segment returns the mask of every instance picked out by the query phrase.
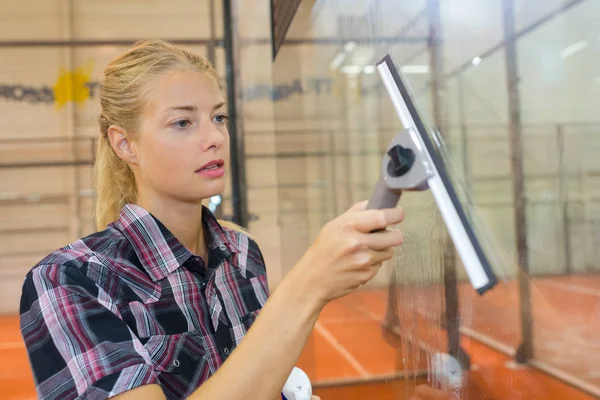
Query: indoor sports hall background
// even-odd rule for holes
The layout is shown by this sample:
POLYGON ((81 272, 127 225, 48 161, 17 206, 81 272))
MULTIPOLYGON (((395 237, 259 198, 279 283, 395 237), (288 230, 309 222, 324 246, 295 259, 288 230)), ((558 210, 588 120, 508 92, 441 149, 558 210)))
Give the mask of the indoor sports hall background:
POLYGON ((407 399, 415 384, 428 381, 427 355, 435 348, 458 354, 469 370, 463 399, 588 399, 600 397, 600 121, 598 102, 600 95, 600 3, 595 0, 313 0, 281 2, 266 0, 23 0, 19 2, 0 1, 0 314, 0 399, 33 399, 35 393, 18 327, 18 307, 23 275, 45 254, 94 231, 91 174, 99 108, 98 87, 104 66, 137 39, 160 37, 179 42, 214 62, 229 101, 235 103, 234 173, 216 213, 246 224, 264 253, 273 290, 315 238, 323 224, 370 195, 379 176, 380 159, 391 138, 402 128, 374 66, 388 52, 398 63, 426 120, 440 131, 450 173, 492 254, 498 285, 482 297, 475 292, 446 237, 446 231, 430 192, 406 193, 400 201, 408 216, 402 226, 408 241, 370 284, 325 308, 299 363, 311 378, 317 394, 326 399, 407 399), (273 53, 272 16, 290 22, 286 33, 273 53))

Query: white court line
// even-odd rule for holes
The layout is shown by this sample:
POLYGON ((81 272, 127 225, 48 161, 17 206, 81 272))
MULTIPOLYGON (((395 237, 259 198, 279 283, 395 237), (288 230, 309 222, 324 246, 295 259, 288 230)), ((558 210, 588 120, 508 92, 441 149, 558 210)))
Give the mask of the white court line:
POLYGON ((352 303, 352 307, 353 307, 364 315, 370 319, 379 322, 384 318, 378 316, 359 302, 353 299, 347 299, 352 303))
POLYGON ((351 353, 340 343, 337 340, 329 331, 318 322, 317 322, 314 327, 317 332, 335 348, 362 377, 369 377, 370 374, 357 359, 353 357, 351 353))
POLYGON ((464 335, 480 342, 489 347, 507 355, 514 357, 516 353, 516 350, 510 346, 503 343, 494 339, 487 335, 478 332, 470 328, 464 326, 459 328, 460 333, 464 334, 464 335))
POLYGON ((12 349, 21 348, 25 347, 23 342, 7 342, 5 343, 0 343, 0 350, 12 349))
MULTIPOLYGON (((359 302, 355 300, 351 299, 349 300, 353 303, 352 305, 355 309, 369 317, 373 321, 381 323, 383 318, 378 316, 359 302)), ((431 346, 428 346, 424 340, 420 339, 416 339, 417 345, 426 353, 430 350, 431 346)), ((388 328, 389 329, 400 338, 403 336, 401 330, 399 326, 395 326, 388 328)))
POLYGON ((552 286, 563 290, 583 294, 600 297, 600 290, 590 288, 574 284, 570 284, 550 281, 545 278, 539 278, 532 281, 536 284, 541 284, 552 286))

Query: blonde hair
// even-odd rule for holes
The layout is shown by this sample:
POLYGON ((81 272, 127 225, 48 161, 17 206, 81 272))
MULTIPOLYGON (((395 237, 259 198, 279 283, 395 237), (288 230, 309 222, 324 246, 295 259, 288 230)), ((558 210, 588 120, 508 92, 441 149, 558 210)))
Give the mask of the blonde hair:
MULTIPOLYGON (((137 186, 133 172, 127 163, 118 157, 112 147, 108 138, 108 129, 112 124, 124 129, 133 138, 138 129, 140 115, 147 103, 147 95, 153 81, 158 77, 172 70, 189 70, 203 73, 218 81, 218 76, 214 67, 204 58, 166 41, 157 39, 150 39, 138 42, 111 62, 104 70, 104 79, 100 89, 100 98, 101 112, 99 118, 100 132, 95 151, 94 174, 94 182, 96 198, 95 205, 95 217, 97 229, 102 230, 110 223, 117 220, 123 206, 137 201, 137 186)), ((241 230, 234 224, 224 222, 223 225, 232 229, 241 230)))

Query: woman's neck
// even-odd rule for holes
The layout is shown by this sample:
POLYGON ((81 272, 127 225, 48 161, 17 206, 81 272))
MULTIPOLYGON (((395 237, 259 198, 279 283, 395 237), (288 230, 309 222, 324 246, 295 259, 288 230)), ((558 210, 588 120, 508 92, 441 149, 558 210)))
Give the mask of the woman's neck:
POLYGON ((191 252, 207 260, 207 249, 202 221, 202 204, 184 203, 177 201, 169 201, 153 199, 153 200, 139 196, 138 200, 138 204, 148 211, 164 224, 175 237, 191 252))

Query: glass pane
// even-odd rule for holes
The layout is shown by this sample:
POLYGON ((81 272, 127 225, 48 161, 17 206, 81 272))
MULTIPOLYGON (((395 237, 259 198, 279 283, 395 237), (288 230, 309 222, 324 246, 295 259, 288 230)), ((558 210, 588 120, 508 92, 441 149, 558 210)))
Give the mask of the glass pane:
MULTIPOLYGON (((548 347, 566 334, 591 344, 586 334, 592 331, 592 321, 585 326, 585 334, 560 330, 553 316, 563 313, 557 296, 549 297, 540 280, 572 271, 595 271, 594 196, 597 181, 592 174, 594 161, 585 155, 594 152, 593 125, 584 127, 563 123, 594 120, 589 94, 595 93, 593 63, 562 66, 549 56, 553 50, 567 60, 583 49, 594 49, 592 24, 585 24, 579 29, 590 34, 583 40, 566 33, 565 15, 555 20, 563 26, 560 32, 533 31, 518 40, 518 67, 525 177, 529 276, 519 269, 515 213, 511 131, 502 1, 483 2, 441 1, 443 49, 443 91, 437 94, 432 91, 432 50, 426 39, 430 24, 425 2, 408 6, 394 2, 345 2, 325 0, 301 7, 283 47, 273 65, 273 83, 284 95, 275 97, 273 108, 277 180, 280 202, 287 197, 286 209, 279 209, 283 265, 292 265, 316 236, 322 224, 358 200, 368 198, 379 176, 381 157, 392 137, 402 128, 374 65, 386 52, 393 56, 409 85, 420 112, 432 129, 440 129, 444 145, 441 151, 448 171, 486 249, 500 282, 483 296, 476 293, 458 256, 449 248, 446 228, 430 191, 405 193, 400 202, 409 217, 401 226, 408 239, 397 255, 365 288, 330 305, 317 325, 310 352, 312 382, 323 385, 350 379, 366 383, 386 376, 395 398, 406 398, 414 386, 431 378, 432 370, 428 360, 433 352, 452 352, 466 367, 466 385, 460 398, 551 398, 554 394, 568 399, 587 395, 565 383, 565 374, 550 369, 574 363, 561 346, 552 353, 563 361, 544 367, 548 347), (524 364, 517 361, 524 340, 528 306, 532 306, 534 360, 524 364), (570 85, 580 81, 583 95, 574 102, 570 85), (296 201, 289 201, 285 185, 294 185, 296 201), (331 372, 324 365, 339 364, 338 374, 331 372), (435 102, 445 115, 435 114, 435 102), (570 43, 587 42, 566 50, 570 43), (525 44, 539 32, 538 41, 525 44), (325 213, 316 204, 328 206, 325 213), (372 354, 387 354, 376 359, 372 354), (455 258, 457 271, 451 268, 455 258)), ((548 4, 527 15, 523 2, 516 2, 517 29, 534 14, 543 15, 561 4, 548 4)), ((584 307, 575 313, 580 320, 586 317, 584 307)), ((578 362, 577 374, 587 368, 578 362)))
POLYGON ((515 2, 515 23, 517 31, 520 31, 529 29, 535 24, 548 18, 560 20, 564 18, 560 13, 561 10, 567 9, 574 5, 576 2, 565 0, 549 0, 539 1, 517 0, 515 2))
MULTIPOLYGON (((287 42, 283 45, 273 65, 273 83, 282 95, 273 102, 279 210, 283 268, 293 265, 315 239, 323 225, 358 201, 369 198, 380 175, 381 157, 388 144, 401 127, 374 65, 387 50, 403 61, 404 71, 411 78, 410 85, 419 90, 418 99, 429 109, 428 73, 429 61, 426 45, 427 23, 424 17, 425 1, 411 2, 401 6, 393 2, 318 1, 312 8, 309 1, 302 5, 290 29, 287 42)), ((388 286, 396 265, 395 260, 384 267, 379 275, 363 289, 330 304, 319 319, 309 347, 303 354, 300 365, 306 369, 315 385, 328 387, 350 381, 361 383, 390 378, 386 389, 401 399, 410 388, 400 376, 409 375, 421 381, 426 379, 426 357, 420 347, 401 347, 399 338, 382 326, 388 305, 388 286)), ((401 258, 414 261, 414 269, 405 277, 418 287, 430 286, 434 275, 440 276, 438 253, 424 251, 423 240, 436 231, 434 219, 423 229, 422 218, 430 217, 433 210, 429 194, 408 195, 404 201, 414 216, 407 223, 407 251, 401 258), (420 268, 418 263, 430 263, 434 272, 420 268)), ((428 297, 440 299, 437 304, 430 304, 431 324, 439 317, 441 298, 439 288, 428 297)), ((419 321, 413 307, 404 314, 413 321, 416 330, 419 321)), ((415 292, 421 301, 423 305, 424 294, 415 292)), ((408 299, 410 294, 399 294, 408 299)))
POLYGON ((442 0, 440 4, 442 16, 444 46, 443 50, 444 58, 444 70, 448 73, 458 70, 474 62, 478 62, 476 57, 482 57, 492 47, 503 41, 502 3, 498 0, 494 0, 482 2, 477 0, 442 0))
MULTIPOLYGON (((600 94, 598 75, 600 63, 595 55, 600 49, 597 30, 590 26, 591 19, 600 11, 598 2, 581 2, 552 19, 518 41, 518 56, 522 97, 521 112, 526 125, 524 130, 527 185, 531 286, 531 298, 534 352, 532 364, 555 377, 587 390, 596 395, 600 395, 600 378, 595 371, 598 358, 596 337, 600 327, 595 311, 600 305, 598 294, 600 259, 598 212, 600 205, 598 198, 600 187, 597 176, 600 166, 597 156, 600 144, 599 125, 588 121, 597 121, 596 100, 600 94)), ((521 20, 534 14, 539 16, 568 2, 552 1, 534 9, 521 4, 521 20)))

